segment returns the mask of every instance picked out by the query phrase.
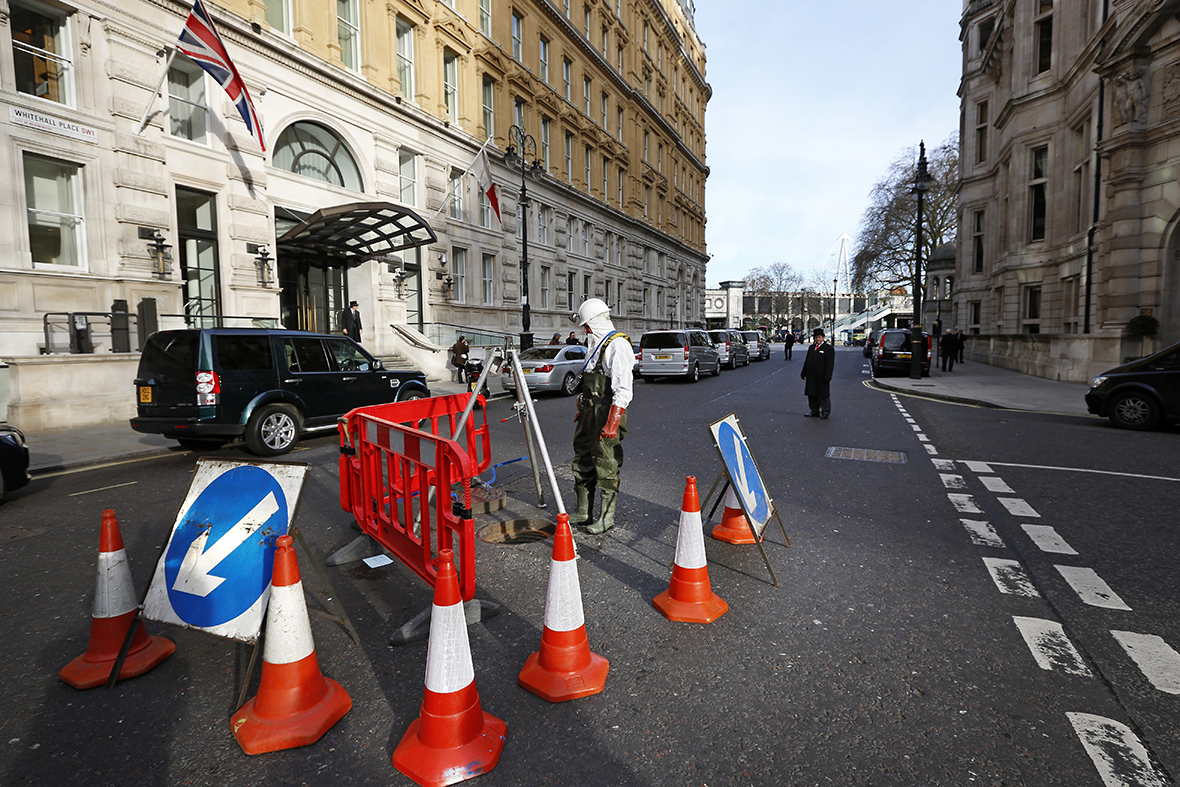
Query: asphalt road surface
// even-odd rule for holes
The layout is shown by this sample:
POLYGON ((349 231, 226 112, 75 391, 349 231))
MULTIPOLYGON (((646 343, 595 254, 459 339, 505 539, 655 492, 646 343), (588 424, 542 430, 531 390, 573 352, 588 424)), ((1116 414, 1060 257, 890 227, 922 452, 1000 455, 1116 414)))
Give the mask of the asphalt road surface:
MULTIPOLYGON (((468 628, 483 709, 507 721, 507 740, 499 765, 474 783, 490 785, 1142 785, 1171 784, 1180 770, 1180 620, 1174 564, 1180 541, 1174 526, 1180 495, 1175 428, 1142 434, 1116 430, 1096 419, 965 407, 874 390, 859 348, 838 349, 831 420, 805 419, 800 353, 690 383, 668 380, 636 383, 616 529, 601 537, 578 532, 579 570, 590 647, 612 662, 606 688, 597 696, 552 705, 517 686, 516 675, 541 638, 551 543, 477 544, 476 597, 501 603, 501 615, 468 628), (709 626, 667 622, 650 603, 668 584, 686 475, 696 475, 702 498, 722 468, 707 425, 736 413, 793 546, 772 522, 764 546, 780 585, 774 587, 757 548, 705 540, 712 586, 730 611, 709 626)), ((240 750, 227 725, 245 674, 250 648, 201 633, 149 624, 149 631, 174 639, 178 652, 152 672, 109 689, 78 691, 57 680, 57 671, 87 647, 101 510, 116 508, 137 585, 143 592, 192 476, 195 455, 178 450, 171 455, 40 478, 0 506, 0 564, 7 602, 0 652, 8 676, 0 686, 3 785, 98 785, 411 784, 389 761, 421 703, 427 643, 390 647, 389 633, 431 604, 431 589, 399 563, 373 570, 360 563, 328 569, 329 591, 300 556, 304 585, 339 600, 359 630, 360 647, 335 622, 311 619, 320 665, 352 695, 353 709, 314 746, 250 757, 240 750)), ((339 509, 336 440, 321 436, 285 458, 312 465, 296 522, 321 559, 354 538, 351 517, 339 509)), ((553 460, 569 468, 574 402, 544 395, 536 405, 553 460)), ((525 455, 523 436, 504 399, 489 404, 494 463, 525 455)), ((496 483, 510 495, 505 517, 538 515, 529 469, 521 462, 501 468, 496 483)), ((558 468, 567 505, 572 497, 569 470, 558 468)), ((239 447, 215 455, 248 458, 239 447)))

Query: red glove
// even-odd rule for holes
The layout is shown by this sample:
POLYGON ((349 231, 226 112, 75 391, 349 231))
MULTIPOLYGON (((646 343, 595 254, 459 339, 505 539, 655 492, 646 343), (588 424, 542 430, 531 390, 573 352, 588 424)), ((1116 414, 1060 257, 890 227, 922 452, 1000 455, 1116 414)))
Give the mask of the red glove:
POLYGON ((620 422, 626 410, 615 405, 611 405, 606 423, 600 433, 600 439, 604 439, 617 438, 620 422))

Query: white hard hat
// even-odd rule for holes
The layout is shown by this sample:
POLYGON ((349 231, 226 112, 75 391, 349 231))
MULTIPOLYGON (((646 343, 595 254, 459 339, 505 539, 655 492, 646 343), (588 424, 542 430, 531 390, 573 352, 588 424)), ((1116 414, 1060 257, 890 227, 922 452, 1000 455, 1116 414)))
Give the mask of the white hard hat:
POLYGON ((582 325, 587 323, 593 318, 605 314, 609 314, 609 307, 603 300, 596 298, 591 298, 584 301, 573 315, 571 315, 571 320, 576 324, 582 325))

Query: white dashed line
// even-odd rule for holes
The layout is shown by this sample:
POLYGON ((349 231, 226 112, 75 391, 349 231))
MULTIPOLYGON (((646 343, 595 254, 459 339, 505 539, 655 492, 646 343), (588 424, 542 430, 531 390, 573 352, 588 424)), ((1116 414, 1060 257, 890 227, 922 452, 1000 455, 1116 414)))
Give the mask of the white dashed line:
POLYGON ((982 462, 970 461, 963 461, 967 468, 973 472, 981 474, 989 474, 993 472, 988 464, 982 462))
POLYGON ((1043 670, 1064 672, 1068 674, 1085 677, 1093 677, 1092 673, 1073 644, 1065 633, 1062 624, 1055 621, 1033 618, 1014 616, 1013 619, 1037 663, 1043 670))
POLYGON ((952 504, 959 513, 964 513, 979 514, 983 512, 976 504, 972 495, 968 494, 960 494, 948 493, 948 498, 952 504))
POLYGON ((1128 726, 1108 718, 1085 713, 1067 712, 1067 717, 1099 773, 1105 787, 1167 787, 1171 783, 1155 766, 1145 746, 1128 726))
POLYGON ((932 463, 937 470, 944 471, 950 471, 955 469, 955 464, 953 460, 939 459, 932 459, 932 463))
POLYGON ((961 475, 947 474, 940 474, 940 478, 945 488, 952 489, 966 489, 966 483, 961 475))
POLYGON ((1112 630, 1112 634, 1155 688, 1170 694, 1180 694, 1180 653, 1167 644, 1161 637, 1123 631, 1112 630))
POLYGON ((929 439, 926 434, 918 433, 917 436, 920 441, 924 442, 928 442, 930 440, 929 439))
POLYGON ((985 557, 983 561, 997 588, 1004 594, 1028 597, 1040 597, 1039 593, 1019 562, 1014 560, 985 557))
POLYGON ((1015 490, 1011 489, 1002 478, 995 476, 981 476, 980 480, 983 484, 990 492, 999 493, 1014 493, 1015 490))
POLYGON ((959 519, 967 530, 973 543, 979 546, 1006 548, 1005 544, 993 527, 989 522, 979 520, 959 519))
POLYGON ((1022 516, 1027 517, 1040 518, 1040 514, 1027 503, 1024 499, 1018 498, 997 498, 1000 503, 1014 516, 1022 516))
POLYGON ((924 447, 928 453, 928 454, 932 455, 936 455, 938 453, 936 447, 930 444, 926 444, 924 447))
POLYGON ((1050 526, 1024 524, 1022 527, 1037 547, 1044 552, 1058 554, 1075 555, 1079 554, 1050 526))
POLYGON ((1085 604, 1103 608, 1127 611, 1131 609, 1109 586, 1106 582, 1099 577, 1094 570, 1090 568, 1058 565, 1054 566, 1085 604))

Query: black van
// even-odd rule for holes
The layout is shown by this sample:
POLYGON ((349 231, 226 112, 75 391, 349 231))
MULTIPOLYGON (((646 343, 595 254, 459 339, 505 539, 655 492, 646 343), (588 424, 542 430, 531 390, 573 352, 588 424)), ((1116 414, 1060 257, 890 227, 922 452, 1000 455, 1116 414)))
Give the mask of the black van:
POLYGON ((1139 430, 1152 429, 1161 422, 1173 423, 1180 422, 1180 343, 1176 343, 1148 356, 1112 369, 1093 379, 1090 389, 1084 395, 1089 413, 1108 417, 1116 427, 1139 430))
POLYGON ((303 431, 334 428, 338 417, 357 407, 431 396, 422 372, 389 370, 346 336, 287 330, 209 328, 162 331, 150 336, 142 353, 135 383, 139 414, 129 422, 134 431, 161 434, 190 449, 214 449, 237 437, 243 437, 251 452, 270 457, 290 451, 303 431))

